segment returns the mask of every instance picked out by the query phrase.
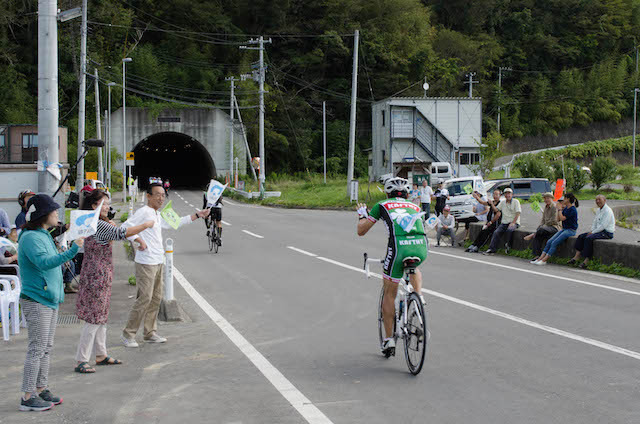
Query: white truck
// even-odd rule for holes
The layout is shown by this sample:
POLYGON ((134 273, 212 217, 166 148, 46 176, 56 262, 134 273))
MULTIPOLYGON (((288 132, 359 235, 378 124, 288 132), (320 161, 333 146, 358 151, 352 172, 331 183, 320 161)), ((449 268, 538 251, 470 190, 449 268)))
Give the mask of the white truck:
POLYGON ((473 191, 477 191, 484 196, 486 195, 483 178, 479 176, 473 176, 469 177, 464 177, 449 179, 444 182, 444 188, 448 190, 450 198, 446 203, 450 208, 451 213, 456 219, 464 219, 474 216, 473 207, 475 200, 472 195, 473 191))

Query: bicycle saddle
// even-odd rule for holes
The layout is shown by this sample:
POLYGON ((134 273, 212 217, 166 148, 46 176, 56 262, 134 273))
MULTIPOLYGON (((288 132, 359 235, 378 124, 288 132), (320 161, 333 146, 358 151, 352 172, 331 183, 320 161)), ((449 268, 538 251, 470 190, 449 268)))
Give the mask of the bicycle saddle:
POLYGON ((403 260, 403 264, 405 269, 415 269, 417 266, 421 261, 421 259, 417 257, 408 257, 403 260))

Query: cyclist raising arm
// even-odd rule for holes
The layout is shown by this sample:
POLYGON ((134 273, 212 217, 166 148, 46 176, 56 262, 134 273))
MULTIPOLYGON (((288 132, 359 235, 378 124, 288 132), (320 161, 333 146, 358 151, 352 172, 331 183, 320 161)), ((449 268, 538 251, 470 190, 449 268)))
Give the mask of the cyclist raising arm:
MULTIPOLYGON (((383 284, 384 288, 383 303, 383 318, 386 336, 382 349, 384 354, 390 350, 395 350, 395 342, 392 336, 395 311, 395 300, 398 288, 397 284, 402 280, 405 266, 404 261, 411 258, 417 266, 426 259, 428 251, 428 243, 421 217, 424 213, 420 212, 420 208, 407 200, 410 190, 409 182, 402 178, 390 178, 385 183, 385 189, 388 199, 379 202, 368 212, 366 204, 358 204, 357 210, 359 217, 357 228, 357 235, 364 236, 381 217, 388 231, 389 237, 386 257, 383 262, 383 284)), ((415 291, 420 297, 423 304, 425 303, 421 293, 422 285, 422 278, 421 273, 417 268, 414 273, 410 275, 410 281, 415 291)))
POLYGON ((214 205, 209 205, 207 198, 207 193, 204 193, 203 198, 203 208, 210 208, 211 211, 208 219, 205 220, 205 224, 208 230, 207 232, 207 236, 209 235, 210 227, 212 222, 218 227, 218 231, 219 237, 217 242, 219 246, 221 246, 222 220, 222 194, 218 199, 214 205))

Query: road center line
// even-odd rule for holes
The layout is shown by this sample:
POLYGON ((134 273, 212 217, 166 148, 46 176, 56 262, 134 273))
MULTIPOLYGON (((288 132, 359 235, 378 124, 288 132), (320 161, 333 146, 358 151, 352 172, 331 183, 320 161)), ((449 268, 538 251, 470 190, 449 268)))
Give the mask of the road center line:
POLYGON ((610 286, 596 283, 593 283, 577 279, 566 277, 525 269, 515 267, 476 259, 468 258, 466 257, 429 250, 430 254, 440 255, 449 257, 478 263, 491 266, 517 271, 545 277, 557 279, 571 282, 605 289, 633 295, 640 296, 640 292, 633 291, 610 286))
POLYGON ((245 233, 254 237, 262 239, 264 238, 263 236, 256 234, 246 230, 241 230, 245 233))
POLYGON ((223 220, 220 221, 225 225, 230 226, 232 226, 232 224, 223 220))
POLYGON ((287 246, 287 248, 298 252, 308 256, 315 257, 317 257, 318 256, 314 254, 304 250, 291 246, 287 246))
MULTIPOLYGON (((432 290, 422 289, 423 292, 431 295, 446 300, 484 312, 531 327, 553 334, 597 347, 606 350, 636 359, 640 361, 640 353, 617 346, 579 335, 532 321, 513 315, 470 302, 432 290)), ((330 259, 318 256, 317 259, 351 270, 364 273, 364 270, 353 266, 330 259)), ((382 275, 372 272, 369 275, 382 279, 382 275)))
POLYGON ((210 304, 199 294, 178 269, 174 267, 174 276, 178 282, 198 305, 235 345, 256 367, 278 391, 303 417, 309 424, 333 424, 327 417, 275 367, 210 304))

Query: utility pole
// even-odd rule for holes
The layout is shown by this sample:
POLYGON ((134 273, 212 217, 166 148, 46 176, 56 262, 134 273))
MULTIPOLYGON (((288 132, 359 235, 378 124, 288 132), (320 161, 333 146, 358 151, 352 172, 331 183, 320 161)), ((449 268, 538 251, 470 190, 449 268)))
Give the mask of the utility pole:
POLYGON ((122 156, 123 172, 122 176, 123 200, 126 204, 126 181, 127 177, 126 166, 126 155, 127 151, 126 146, 126 63, 132 62, 132 59, 127 57, 122 59, 123 74, 122 75, 122 139, 123 145, 122 156))
POLYGON ((110 152, 110 145, 107 141, 110 137, 108 125, 109 119, 108 111, 105 108, 104 113, 104 118, 103 125, 105 141, 104 160, 104 166, 105 180, 103 181, 106 186, 110 188, 111 186, 111 180, 110 175, 111 175, 110 152))
POLYGON ((327 155, 326 134, 326 103, 327 102, 323 101, 323 166, 324 180, 324 184, 326 184, 326 173, 327 165, 326 167, 327 155))
POLYGON ((637 95, 640 90, 639 88, 635 88, 634 91, 634 107, 633 130, 633 142, 632 161, 632 165, 635 169, 636 163, 636 142, 637 120, 637 95))
POLYGON ((234 94, 235 82, 239 80, 232 76, 225 78, 226 81, 230 81, 231 86, 230 91, 230 130, 229 153, 229 164, 230 182, 233 177, 233 159, 234 137, 234 100, 235 96, 234 94))
MULTIPOLYGON (((257 39, 252 39, 246 43, 249 44, 258 44, 259 47, 240 46, 240 49, 255 50, 259 50, 259 68, 257 73, 257 80, 259 83, 259 145, 260 167, 259 179, 260 197, 264 197, 265 172, 266 166, 264 140, 264 116, 265 112, 264 103, 264 82, 265 78, 264 57, 264 44, 273 42, 270 38, 265 41, 262 35, 257 39)), ((246 78, 248 75, 242 75, 241 78, 246 78)), ((254 81, 256 78, 254 75, 254 81)))
MULTIPOLYGON (((99 87, 98 72, 97 68, 94 68, 94 83, 96 115, 96 137, 98 140, 102 140, 101 127, 100 101, 99 96, 99 87)), ((103 156, 102 157, 103 152, 102 147, 98 147, 98 179, 104 183, 105 179, 104 177, 103 156)))
POLYGON ((112 182, 112 163, 111 159, 112 139, 111 114, 111 88, 116 85, 114 82, 110 82, 106 85, 108 85, 108 123, 107 121, 108 129, 107 133, 108 135, 108 153, 109 183, 109 188, 113 189, 111 182, 112 182))
POLYGON ((234 95, 234 102, 238 115, 239 122, 242 130, 243 137, 245 144, 247 154, 250 167, 254 180, 255 182, 257 179, 256 173, 254 168, 251 164, 252 158, 246 135, 245 129, 243 123, 242 118, 237 100, 234 95))
POLYGON ((79 104, 78 132, 77 143, 77 159, 80 160, 77 166, 76 190, 79 194, 83 186, 84 176, 84 159, 81 159, 83 154, 83 147, 82 143, 85 139, 85 114, 86 92, 86 81, 87 29, 87 0, 83 0, 82 7, 81 38, 80 67, 80 81, 79 104))
POLYGON ((473 77, 477 75, 476 74, 475 72, 471 72, 465 75, 469 78, 469 81, 465 82, 465 84, 469 84, 469 98, 472 98, 473 96, 473 84, 477 84, 479 82, 474 80, 473 81, 473 77))
POLYGON ((359 30, 355 30, 354 37, 353 59, 352 82, 351 104, 350 119, 349 145, 348 154, 347 188, 347 192, 350 193, 352 181, 354 177, 354 166, 355 146, 356 124, 356 111, 357 89, 358 61, 359 30))
MULTIPOLYGON (((38 136, 39 140, 38 159, 43 164, 55 163, 59 162, 58 138, 59 108, 58 95, 58 55, 57 32, 57 0, 39 0, 38 5, 38 136)), ((59 184, 58 179, 48 172, 46 166, 38 174, 38 191, 52 195, 59 184)), ((80 142, 77 148, 81 149, 80 142)), ((65 203, 57 201, 60 205, 65 203)))
POLYGON ((499 98, 498 105, 497 126, 498 133, 501 133, 501 104, 502 98, 501 94, 502 80, 502 71, 512 71, 512 68, 508 67, 499 67, 499 75, 498 84, 499 88, 498 92, 499 98))

